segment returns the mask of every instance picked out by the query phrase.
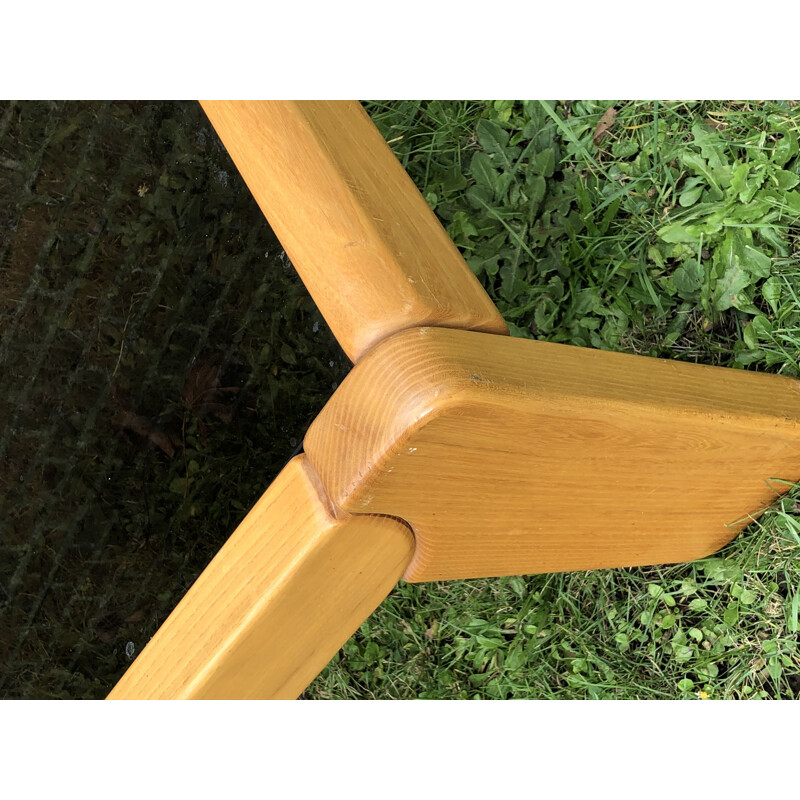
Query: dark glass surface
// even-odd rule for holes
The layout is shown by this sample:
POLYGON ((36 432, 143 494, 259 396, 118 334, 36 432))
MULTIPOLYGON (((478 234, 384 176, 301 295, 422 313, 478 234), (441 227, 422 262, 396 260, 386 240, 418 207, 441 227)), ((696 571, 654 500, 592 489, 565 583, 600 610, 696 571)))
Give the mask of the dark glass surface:
POLYGON ((103 698, 301 442, 306 428, 350 367, 197 103, 192 102, 1 102, 0 107, 0 627, 0 698, 103 698))

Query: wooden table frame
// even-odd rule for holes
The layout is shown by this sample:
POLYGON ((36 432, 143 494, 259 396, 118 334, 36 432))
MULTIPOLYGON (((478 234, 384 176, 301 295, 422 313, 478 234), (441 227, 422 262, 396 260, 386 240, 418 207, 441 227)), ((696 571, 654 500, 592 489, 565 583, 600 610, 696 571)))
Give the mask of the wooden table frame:
POLYGON ((354 102, 213 102, 201 104, 354 368, 309 429, 302 453, 286 466, 109 695, 111 699, 182 698, 293 698, 298 696, 401 577, 415 581, 679 562, 707 555, 726 543, 800 476, 800 382, 787 378, 509 338, 503 319, 360 105, 354 102))

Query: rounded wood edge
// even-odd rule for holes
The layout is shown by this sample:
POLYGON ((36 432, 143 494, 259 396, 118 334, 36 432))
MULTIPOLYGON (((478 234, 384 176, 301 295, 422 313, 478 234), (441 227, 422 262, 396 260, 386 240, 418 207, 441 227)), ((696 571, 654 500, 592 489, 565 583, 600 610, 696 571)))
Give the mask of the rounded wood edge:
POLYGON ((442 346, 437 332, 445 329, 425 327, 402 330, 373 348, 351 371, 311 425, 304 440, 304 450, 333 502, 351 513, 363 513, 363 506, 369 501, 371 480, 384 469, 386 460, 422 427, 439 415, 463 402, 481 381, 463 369, 463 365, 442 346))
POLYGON ((784 376, 755 373, 462 330, 426 326, 402 330, 377 345, 351 371, 311 425, 304 440, 304 449, 335 505, 352 513, 369 512, 370 483, 386 466, 387 458, 437 416, 457 411, 460 405, 490 404, 505 409, 530 408, 532 403, 557 403, 564 408, 613 407, 620 413, 645 411, 680 418, 701 415, 750 429, 784 424, 793 437, 800 431, 800 381, 784 376), (716 387, 708 397, 701 396, 706 384, 716 387), (654 387, 643 393, 640 386, 650 382, 654 387), (583 379, 593 370, 593 380, 583 379))

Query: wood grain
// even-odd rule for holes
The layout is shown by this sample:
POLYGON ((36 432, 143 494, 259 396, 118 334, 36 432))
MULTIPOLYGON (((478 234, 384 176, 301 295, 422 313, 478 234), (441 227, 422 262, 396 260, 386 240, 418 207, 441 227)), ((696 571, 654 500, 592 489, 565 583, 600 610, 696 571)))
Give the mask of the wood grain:
POLYGON ((303 455, 292 459, 261 498, 112 691, 108 699, 288 699, 297 697, 394 586, 411 557, 414 540, 405 524, 385 517, 356 516, 334 511, 303 455))
POLYGON ((399 330, 423 324, 507 334, 506 324, 425 201, 358 102, 204 101, 202 106, 339 343, 354 362, 373 345, 399 330))
POLYGON ((312 425, 304 443, 305 451, 334 502, 351 513, 381 513, 399 516, 412 526, 418 546, 404 577, 409 582, 679 562, 705 556, 723 545, 788 487, 770 479, 800 480, 800 382, 789 378, 456 330, 422 328, 399 333, 374 349, 351 372, 312 425))

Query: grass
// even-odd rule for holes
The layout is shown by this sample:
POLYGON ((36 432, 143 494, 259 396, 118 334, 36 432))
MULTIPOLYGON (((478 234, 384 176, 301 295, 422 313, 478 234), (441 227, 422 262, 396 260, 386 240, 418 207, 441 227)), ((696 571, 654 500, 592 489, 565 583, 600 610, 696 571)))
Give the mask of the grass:
MULTIPOLYGON (((437 102, 372 102, 366 108, 508 322, 513 335, 736 368, 800 375, 800 159, 798 155, 800 107, 790 102, 437 102), (594 138, 598 124, 611 106, 618 113, 606 136, 594 138)), ((443 698, 794 698, 800 696, 800 559, 800 488, 796 486, 720 553, 692 564, 399 586, 309 688, 306 697, 443 698)))

